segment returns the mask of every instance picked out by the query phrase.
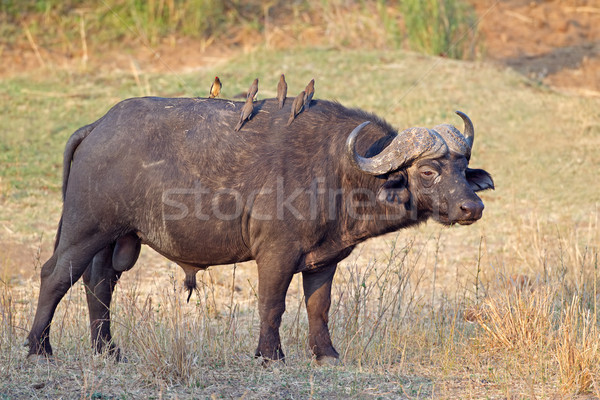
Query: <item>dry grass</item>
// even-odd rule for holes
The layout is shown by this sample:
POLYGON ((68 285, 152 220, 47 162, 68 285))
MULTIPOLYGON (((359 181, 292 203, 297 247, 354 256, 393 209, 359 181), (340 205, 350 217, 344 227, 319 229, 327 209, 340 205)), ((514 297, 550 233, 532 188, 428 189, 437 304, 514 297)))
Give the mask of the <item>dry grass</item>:
POLYGON ((539 288, 530 293, 512 287, 502 290, 500 294, 485 300, 475 319, 487 335, 484 346, 490 349, 513 350, 517 349, 521 350, 534 351, 547 347, 551 337, 552 311, 553 307, 552 300, 552 292, 547 288, 539 288))
MULTIPOLYGON (((556 376, 548 375, 548 379, 557 379, 561 394, 567 396, 588 393, 600 394, 598 383, 600 376, 600 358, 597 313, 593 310, 581 305, 582 301, 577 295, 570 298, 561 298, 560 291, 565 287, 544 285, 530 290, 520 290, 513 287, 502 289, 499 294, 485 299, 473 320, 481 327, 482 333, 477 340, 482 348, 500 358, 507 358, 507 353, 521 360, 542 360, 548 367, 557 372, 556 376)), ((528 368, 533 362, 522 361, 528 368)))
MULTIPOLYGON (((307 326, 299 277, 293 279, 281 332, 288 363, 265 370, 252 358, 258 325, 253 265, 239 265, 233 278, 233 267, 221 267, 204 274, 199 290, 188 305, 177 267, 145 252, 136 273, 124 277, 118 288, 113 308, 114 333, 129 363, 114 363, 108 356, 94 357, 90 349, 84 292, 80 282, 58 308, 53 333, 57 359, 54 367, 24 364, 25 350, 20 345, 33 315, 38 279, 30 280, 27 285, 4 283, 1 292, 0 348, 3 362, 0 372, 8 378, 0 389, 17 397, 74 393, 84 397, 97 396, 111 397, 182 396, 197 394, 232 397, 259 398, 266 395, 336 398, 342 388, 351 399, 373 394, 385 398, 449 397, 486 394, 493 399, 507 393, 519 397, 533 392, 536 396, 598 393, 599 338, 592 293, 588 287, 577 293, 570 274, 549 276, 544 282, 542 269, 535 271, 538 277, 531 286, 504 279, 480 283, 482 293, 474 326, 460 317, 475 299, 473 274, 456 274, 454 285, 432 285, 430 270, 440 255, 434 227, 426 227, 407 239, 388 238, 386 253, 364 247, 341 268, 335 282, 331 319, 332 336, 341 355, 341 367, 320 369, 312 366, 307 340, 307 326), (452 386, 470 376, 479 377, 469 385, 452 386)), ((594 256, 584 266, 586 282, 594 281, 594 256)), ((488 263, 491 255, 483 253, 481 262, 488 263)))
POLYGON ((538 252, 537 262, 532 269, 534 276, 514 275, 507 279, 503 273, 489 284, 486 295, 478 305, 469 309, 465 316, 469 321, 474 322, 483 330, 477 341, 485 352, 504 359, 509 354, 522 360, 540 360, 558 374, 549 379, 557 379, 560 392, 564 395, 591 393, 599 396, 600 361, 598 327, 597 291, 598 275, 598 248, 585 248, 582 252, 573 231, 566 232, 567 236, 540 240, 542 227, 538 223, 537 234, 530 238, 531 256, 538 252), (555 258, 549 255, 549 244, 556 245, 558 252, 555 258))
POLYGON ((579 297, 575 295, 562 312, 554 351, 554 355, 559 365, 561 389, 564 394, 578 394, 592 392, 600 398, 600 350, 598 322, 596 311, 581 306, 579 297))

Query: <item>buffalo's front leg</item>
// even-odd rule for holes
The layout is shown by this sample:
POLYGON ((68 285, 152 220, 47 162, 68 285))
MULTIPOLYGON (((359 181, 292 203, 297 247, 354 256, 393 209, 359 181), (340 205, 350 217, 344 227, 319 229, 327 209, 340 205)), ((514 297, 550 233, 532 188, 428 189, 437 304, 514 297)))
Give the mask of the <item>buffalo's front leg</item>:
POLYGON ((309 325, 309 345, 319 364, 323 363, 334 362, 338 359, 339 355, 337 351, 333 347, 328 327, 328 317, 331 301, 331 290, 333 278, 336 270, 337 265, 336 264, 313 271, 309 271, 303 272, 303 285, 309 325))
POLYGON ((108 351, 119 359, 120 356, 118 348, 113 344, 110 328, 110 305, 114 288, 122 272, 117 271, 112 268, 112 263, 114 244, 106 247, 96 254, 88 267, 84 273, 83 278, 86 288, 86 293, 89 312, 92 345, 97 353, 101 353, 107 345, 108 351))
POLYGON ((284 354, 281 347, 279 331, 282 315, 285 310, 285 299, 287 291, 293 275, 294 263, 284 263, 279 260, 275 260, 271 257, 267 260, 262 259, 257 260, 258 266, 259 288, 259 299, 260 333, 258 346, 255 353, 256 358, 262 356, 265 361, 274 360, 284 360, 284 354))

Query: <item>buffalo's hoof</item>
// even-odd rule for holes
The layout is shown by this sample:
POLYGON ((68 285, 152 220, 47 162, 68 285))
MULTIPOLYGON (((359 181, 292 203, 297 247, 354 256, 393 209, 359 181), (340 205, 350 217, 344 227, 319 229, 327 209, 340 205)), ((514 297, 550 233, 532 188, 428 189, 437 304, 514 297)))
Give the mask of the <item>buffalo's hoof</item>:
POLYGON ((105 357, 115 362, 116 363, 128 363, 129 361, 127 357, 120 351, 120 349, 115 347, 115 348, 101 352, 95 354, 99 356, 105 357))
POLYGON ((321 357, 317 357, 314 359, 314 363, 319 366, 335 366, 340 365, 340 363, 339 358, 331 356, 319 356, 321 357))
POLYGON ((108 353, 110 357, 114 359, 115 362, 122 362, 127 363, 128 361, 127 357, 123 355, 120 349, 120 348, 115 346, 110 349, 108 353))
POLYGON ((285 364, 285 360, 284 358, 280 359, 271 359, 263 357, 262 356, 261 365, 262 367, 267 368, 275 368, 286 365, 285 364))
POLYGON ((275 365, 285 365, 285 356, 280 347, 278 347, 275 351, 271 352, 271 356, 265 356, 264 353, 257 349, 254 356, 255 359, 261 359, 261 365, 264 367, 269 367, 275 365))
POLYGON ((129 361, 127 357, 118 349, 117 350, 117 351, 113 353, 111 353, 111 357, 113 358, 115 362, 122 363, 129 363, 129 361))

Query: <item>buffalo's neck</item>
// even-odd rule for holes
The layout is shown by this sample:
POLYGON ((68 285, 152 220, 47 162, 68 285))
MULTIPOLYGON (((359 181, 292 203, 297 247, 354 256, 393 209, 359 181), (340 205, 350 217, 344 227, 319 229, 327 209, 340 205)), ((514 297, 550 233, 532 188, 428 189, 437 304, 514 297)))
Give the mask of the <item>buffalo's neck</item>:
POLYGON ((368 214, 365 219, 351 219, 352 222, 347 226, 346 241, 355 245, 367 239, 379 236, 413 226, 417 225, 428 219, 422 215, 417 215, 409 209, 400 209, 390 210, 385 207, 379 206, 373 208, 372 214, 368 214))
POLYGON ((387 203, 377 198, 378 192, 382 184, 382 180, 378 178, 356 171, 351 171, 343 176, 339 184, 344 194, 343 205, 337 208, 336 223, 340 240, 340 247, 354 246, 370 238, 375 237, 422 223, 429 217, 423 213, 417 213, 412 204, 408 203, 404 205, 387 203))
POLYGON ((344 214, 339 215, 334 226, 327 227, 319 239, 306 251, 304 261, 300 266, 301 270, 309 270, 336 263, 347 257, 356 245, 370 238, 375 237, 421 223, 427 218, 413 218, 406 212, 401 212, 394 215, 386 214, 382 207, 377 207, 372 210, 372 217, 358 218, 344 214))

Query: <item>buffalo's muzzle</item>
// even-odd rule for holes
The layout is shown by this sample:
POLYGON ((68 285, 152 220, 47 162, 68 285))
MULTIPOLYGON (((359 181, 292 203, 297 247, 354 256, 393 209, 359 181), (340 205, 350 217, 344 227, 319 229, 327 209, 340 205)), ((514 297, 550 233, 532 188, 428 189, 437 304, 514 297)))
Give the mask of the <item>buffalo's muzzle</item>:
POLYGON ((468 222, 473 222, 481 218, 484 207, 482 200, 473 201, 475 200, 465 200, 460 206, 460 214, 459 223, 465 222, 470 223, 468 222))

